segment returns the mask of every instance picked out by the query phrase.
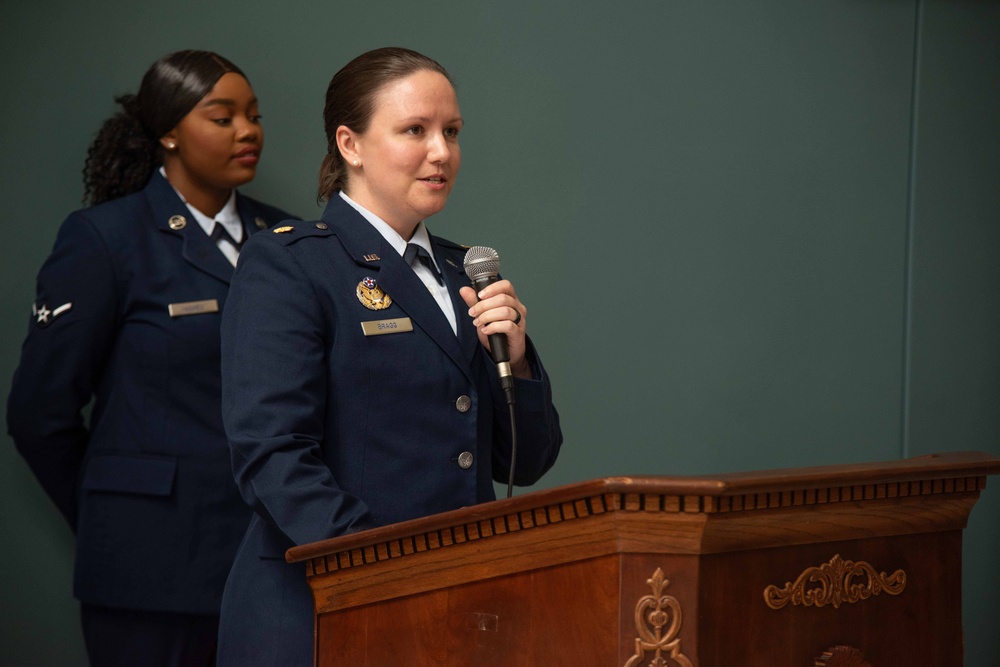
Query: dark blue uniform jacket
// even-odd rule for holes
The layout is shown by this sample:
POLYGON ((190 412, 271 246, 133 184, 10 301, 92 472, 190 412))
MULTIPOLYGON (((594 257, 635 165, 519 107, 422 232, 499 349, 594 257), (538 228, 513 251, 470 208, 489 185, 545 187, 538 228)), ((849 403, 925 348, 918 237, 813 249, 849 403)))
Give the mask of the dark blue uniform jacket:
MULTIPOLYGON (((190 613, 218 613, 224 582, 250 514, 233 481, 220 410, 220 322, 234 268, 198 224, 167 181, 157 172, 143 191, 70 215, 61 227, 53 251, 38 275, 36 303, 8 402, 8 426, 16 446, 76 533, 75 594, 83 602, 115 607, 190 613)), ((267 228, 289 214, 237 194, 237 206, 247 234, 267 228)))
MULTIPOLYGON (((432 236, 433 249, 458 317, 458 336, 420 279, 378 231, 339 196, 333 196, 320 221, 288 223, 251 239, 242 254, 223 321, 223 412, 239 489, 256 512, 227 585, 220 636, 220 664, 295 664, 311 655, 312 607, 302 568, 283 562, 287 548, 363 529, 428 515, 495 499, 493 480, 507 482, 511 440, 508 410, 490 355, 480 343, 458 288, 471 283, 463 271, 464 248, 432 236), (361 286, 374 284, 393 300, 388 308, 373 311, 358 295, 361 286), (288 628, 305 629, 303 639, 292 639, 288 628), (365 335, 364 322, 371 332, 390 331, 382 335, 365 335)), ((554 464, 562 439, 549 381, 536 353, 529 350, 534 379, 516 381, 519 444, 515 480, 520 486, 534 483, 554 464)))

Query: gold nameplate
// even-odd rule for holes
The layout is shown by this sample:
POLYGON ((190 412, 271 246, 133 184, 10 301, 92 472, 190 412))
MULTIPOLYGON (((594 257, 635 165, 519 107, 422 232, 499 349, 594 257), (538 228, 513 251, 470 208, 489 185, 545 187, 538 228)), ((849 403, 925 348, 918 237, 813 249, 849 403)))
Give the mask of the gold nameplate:
POLYGON ((219 312, 219 305, 216 299, 177 303, 168 305, 168 312, 171 317, 175 317, 219 312))
POLYGON ((388 334, 408 332, 413 331, 412 320, 408 317, 402 318, 360 322, 365 336, 374 336, 388 334))

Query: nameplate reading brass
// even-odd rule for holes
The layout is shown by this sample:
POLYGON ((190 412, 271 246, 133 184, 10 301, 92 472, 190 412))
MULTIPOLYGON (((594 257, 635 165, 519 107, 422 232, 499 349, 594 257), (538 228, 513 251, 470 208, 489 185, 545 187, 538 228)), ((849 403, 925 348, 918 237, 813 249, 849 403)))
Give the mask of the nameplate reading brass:
POLYGON ((174 317, 219 312, 218 300, 214 299, 169 304, 168 308, 169 316, 174 317))
POLYGON ((373 336, 398 333, 409 332, 413 331, 413 326, 410 318, 401 318, 360 322, 365 336, 373 336))

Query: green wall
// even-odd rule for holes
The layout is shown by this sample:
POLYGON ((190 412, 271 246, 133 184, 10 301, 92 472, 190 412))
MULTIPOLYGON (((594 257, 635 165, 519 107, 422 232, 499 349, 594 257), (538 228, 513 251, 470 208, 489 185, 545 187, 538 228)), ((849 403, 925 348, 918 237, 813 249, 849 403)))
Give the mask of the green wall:
MULTIPOLYGON (((85 148, 118 94, 132 92, 151 61, 178 48, 209 48, 223 53, 247 71, 262 102, 268 141, 258 178, 245 191, 305 216, 316 216, 315 174, 325 146, 320 114, 326 84, 335 70, 362 50, 390 44, 409 46, 439 59, 456 77, 464 116, 462 176, 447 210, 431 221, 431 230, 460 242, 494 246, 530 313, 530 330, 553 377, 566 438, 562 458, 542 486, 624 474, 693 474, 890 459, 948 450, 1000 450, 1000 3, 921 0, 543 2, 292 2, 174 0, 145 7, 119 1, 38 0, 1 6, 0 187, 8 233, 0 250, 0 384, 6 397, 33 298, 34 277, 64 216, 79 205, 85 148)), ((5 436, 0 452, 0 665, 84 665, 71 584, 72 538, 5 436)), ((965 536, 964 594, 967 666, 992 666, 1000 649, 999 619, 1000 479, 993 479, 973 513, 965 536)))

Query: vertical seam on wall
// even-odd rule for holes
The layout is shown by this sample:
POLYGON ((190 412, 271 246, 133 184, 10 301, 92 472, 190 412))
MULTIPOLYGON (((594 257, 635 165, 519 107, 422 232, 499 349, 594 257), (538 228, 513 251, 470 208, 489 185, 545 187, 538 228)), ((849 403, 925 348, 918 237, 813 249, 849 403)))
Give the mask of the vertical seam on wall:
POLYGON ((922 23, 923 19, 923 0, 915 0, 915 13, 911 78, 910 125, 905 232, 905 241, 903 343, 903 355, 901 429, 901 458, 908 458, 910 454, 911 384, 913 309, 913 281, 916 178, 916 165, 919 87, 922 23))

